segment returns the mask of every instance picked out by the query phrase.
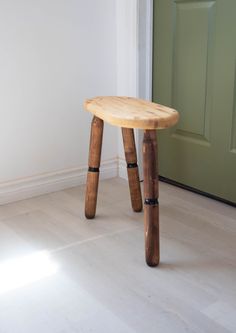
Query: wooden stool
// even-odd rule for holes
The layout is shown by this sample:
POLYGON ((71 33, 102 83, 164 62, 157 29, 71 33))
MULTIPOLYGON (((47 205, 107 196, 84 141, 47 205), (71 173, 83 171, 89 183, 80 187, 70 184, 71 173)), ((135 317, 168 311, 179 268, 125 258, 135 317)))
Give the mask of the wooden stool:
POLYGON ((89 219, 95 218, 96 209, 101 151, 102 146, 103 126, 103 121, 121 127, 122 131, 127 168, 132 207, 135 212, 140 212, 142 209, 142 202, 135 144, 134 133, 133 128, 144 129, 143 150, 144 188, 144 213, 145 243, 146 261, 149 266, 157 266, 159 263, 159 226, 158 185, 158 175, 157 150, 156 129, 162 129, 170 127, 177 123, 179 115, 176 110, 157 104, 139 99, 126 97, 97 97, 89 100, 86 100, 84 106, 86 110, 94 114, 91 127, 89 162, 85 203, 85 216, 89 219))

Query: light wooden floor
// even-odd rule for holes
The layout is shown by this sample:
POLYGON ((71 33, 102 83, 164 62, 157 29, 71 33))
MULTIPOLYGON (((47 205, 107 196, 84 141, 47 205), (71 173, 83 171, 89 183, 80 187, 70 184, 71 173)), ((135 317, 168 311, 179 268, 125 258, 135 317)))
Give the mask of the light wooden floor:
POLYGON ((236 332, 236 209, 160 182, 161 250, 161 265, 157 268, 148 268, 144 262, 143 213, 132 213, 130 207, 127 183, 119 178, 101 182, 96 220, 86 221, 83 215, 83 206, 84 186, 38 197, 0 207, 0 333, 55 333, 92 332, 111 333, 136 332, 174 333, 183 332, 210 333, 236 332))

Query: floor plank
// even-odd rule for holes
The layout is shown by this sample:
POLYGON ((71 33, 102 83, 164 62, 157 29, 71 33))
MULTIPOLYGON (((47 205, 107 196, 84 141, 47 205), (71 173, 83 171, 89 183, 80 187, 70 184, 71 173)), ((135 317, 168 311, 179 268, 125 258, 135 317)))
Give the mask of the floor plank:
POLYGON ((23 333, 42 332, 46 333, 101 332, 134 333, 153 332, 176 333, 181 332, 212 333, 236 332, 236 210, 229 206, 160 182, 161 265, 157 268, 150 268, 145 265, 144 256, 143 213, 135 213, 131 210, 126 180, 114 179, 100 182, 97 216, 92 222, 85 220, 83 211, 84 203, 84 186, 72 188, 0 207, 0 269, 11 272, 9 280, 0 276, 0 333, 23 333), (24 279, 24 273, 27 281, 19 286, 19 278, 24 279), (50 264, 58 269, 50 271, 50 264), (38 258, 42 258, 38 264, 38 258))

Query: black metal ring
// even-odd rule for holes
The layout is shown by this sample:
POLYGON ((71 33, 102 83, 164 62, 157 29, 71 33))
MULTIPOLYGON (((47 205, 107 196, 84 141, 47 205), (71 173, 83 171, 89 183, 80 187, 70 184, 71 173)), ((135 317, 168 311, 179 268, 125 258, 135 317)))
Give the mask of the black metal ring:
POLYGON ((89 167, 88 170, 90 172, 96 172, 94 173, 99 172, 99 168, 95 167, 89 167))
POLYGON ((138 167, 137 163, 127 163, 127 168, 137 168, 138 167))
POLYGON ((155 206, 159 204, 158 199, 157 198, 153 199, 147 198, 149 199, 145 199, 144 204, 147 205, 155 206))

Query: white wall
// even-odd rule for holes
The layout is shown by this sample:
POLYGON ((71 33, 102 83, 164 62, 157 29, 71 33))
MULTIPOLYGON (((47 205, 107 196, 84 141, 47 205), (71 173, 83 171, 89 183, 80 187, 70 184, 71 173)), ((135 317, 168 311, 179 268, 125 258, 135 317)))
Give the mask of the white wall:
MULTIPOLYGON (((34 188, 34 181, 43 182, 44 174, 47 179, 46 184, 50 183, 50 177, 60 173, 61 187, 68 185, 63 183, 63 177, 71 176, 70 171, 77 172, 74 178, 78 176, 78 170, 87 164, 89 133, 91 116, 83 111, 82 103, 85 98, 97 95, 116 95, 118 82, 117 75, 117 59, 116 0, 6 0, 0 0, 0 150, 1 154, 0 171, 0 202, 5 202, 28 196, 27 186, 34 188)), ((103 160, 116 159, 118 150, 117 145, 117 129, 106 126, 104 139, 103 160)), ((39 186, 38 193, 47 191, 47 186, 39 186)), ((48 191, 57 187, 49 186, 48 191)))

